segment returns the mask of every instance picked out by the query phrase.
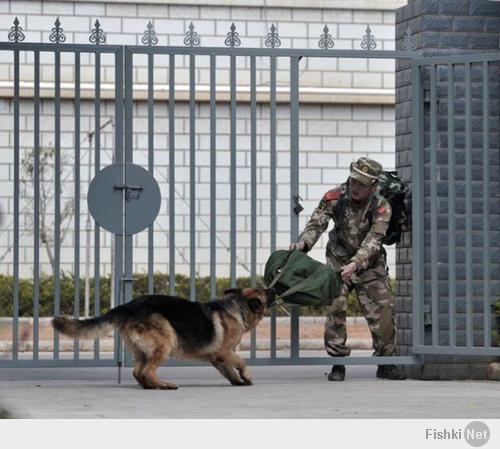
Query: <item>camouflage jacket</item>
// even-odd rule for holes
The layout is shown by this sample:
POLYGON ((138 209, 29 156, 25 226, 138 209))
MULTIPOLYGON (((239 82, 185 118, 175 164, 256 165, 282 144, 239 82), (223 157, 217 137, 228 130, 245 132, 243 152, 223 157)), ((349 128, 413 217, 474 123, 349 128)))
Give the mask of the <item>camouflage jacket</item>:
POLYGON ((303 231, 299 236, 299 241, 303 241, 307 247, 307 252, 311 249, 328 226, 329 220, 333 219, 335 226, 329 233, 329 239, 326 250, 327 256, 332 256, 343 265, 353 261, 357 263, 357 271, 361 271, 373 266, 380 256, 385 258, 385 252, 381 242, 388 228, 392 211, 388 200, 375 191, 366 202, 359 204, 354 203, 350 198, 349 190, 344 190, 341 186, 326 192, 313 212, 303 231))

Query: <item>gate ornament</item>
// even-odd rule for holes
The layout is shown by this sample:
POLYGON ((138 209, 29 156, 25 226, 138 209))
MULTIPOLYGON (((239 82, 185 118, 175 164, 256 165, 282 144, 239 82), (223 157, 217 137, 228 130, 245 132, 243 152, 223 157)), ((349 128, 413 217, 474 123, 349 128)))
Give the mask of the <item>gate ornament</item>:
POLYGON ((281 46, 281 42, 278 36, 278 32, 273 22, 270 28, 270 33, 269 31, 268 36, 265 42, 265 46, 268 47, 274 48, 279 47, 281 46))
POLYGON ((224 42, 225 45, 231 47, 239 46, 241 45, 241 41, 239 37, 239 33, 237 32, 236 31, 236 27, 234 23, 234 22, 230 25, 230 30, 227 34, 227 36, 224 42))
POLYGON ((100 28, 100 23, 97 19, 95 23, 95 28, 92 29, 89 38, 90 43, 98 45, 103 44, 106 42, 106 37, 104 31, 100 28))
POLYGON ((318 43, 319 48, 325 49, 329 49, 334 47, 334 42, 332 38, 332 36, 329 32, 329 29, 325 23, 325 25, 323 29, 323 33, 320 37, 320 39, 318 43))
POLYGON ((194 26, 192 22, 191 22, 189 26, 189 28, 183 41, 185 46, 191 46, 191 47, 200 45, 200 38, 197 32, 195 31, 194 30, 194 26))
POLYGON ((18 17, 15 17, 14 21, 14 25, 12 26, 8 35, 8 40, 14 42, 20 42, 24 41, 25 37, 24 33, 22 32, 22 28, 19 24, 19 22, 18 17))
POLYGON ((144 45, 150 46, 157 45, 158 43, 158 39, 152 23, 150 20, 147 25, 147 29, 146 29, 142 38, 141 41, 144 45))
POLYGON ((361 48, 365 50, 371 50, 375 49, 377 45, 374 37, 371 33, 371 30, 369 25, 367 25, 366 32, 361 43, 361 48))
POLYGON ((63 32, 63 28, 59 25, 61 25, 59 18, 60 17, 57 17, 54 23, 55 27, 52 28, 52 32, 49 36, 49 38, 50 42, 60 44, 58 43, 63 43, 66 41, 66 37, 63 32))
POLYGON ((411 30, 409 24, 402 39, 401 49, 406 50, 416 50, 417 47, 415 38, 416 37, 412 36, 411 30))

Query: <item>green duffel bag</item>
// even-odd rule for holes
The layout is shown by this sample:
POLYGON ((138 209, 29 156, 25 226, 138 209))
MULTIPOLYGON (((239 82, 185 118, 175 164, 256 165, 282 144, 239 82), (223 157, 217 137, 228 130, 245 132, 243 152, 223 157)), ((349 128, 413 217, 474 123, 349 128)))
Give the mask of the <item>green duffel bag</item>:
POLYGON ((279 250, 272 253, 266 263, 265 269, 264 280, 269 288, 273 287, 285 303, 308 306, 319 306, 330 305, 333 299, 339 295, 342 281, 339 273, 322 263, 310 257, 301 250, 279 250))

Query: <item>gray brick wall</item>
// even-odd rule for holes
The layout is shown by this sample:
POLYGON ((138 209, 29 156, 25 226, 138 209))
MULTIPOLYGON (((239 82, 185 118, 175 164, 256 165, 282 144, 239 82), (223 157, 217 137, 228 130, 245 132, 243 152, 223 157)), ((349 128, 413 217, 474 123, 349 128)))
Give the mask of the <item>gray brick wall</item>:
MULTIPOLYGON (((396 11, 396 40, 398 45, 409 23, 415 33, 417 48, 423 49, 428 56, 498 50, 499 35, 500 4, 486 1, 431 1, 417 0, 396 11)), ((482 259, 484 238, 482 218, 483 167, 482 112, 482 68, 474 63, 471 67, 472 129, 472 216, 473 310, 474 344, 482 345, 483 296, 482 259)), ((437 66, 437 121, 438 143, 436 172, 437 176, 438 272, 439 344, 448 345, 448 268, 448 231, 447 112, 447 94, 446 87, 448 72, 446 66, 437 66)), ((465 344, 465 131, 464 66, 456 66, 454 71, 455 91, 455 181, 456 196, 454 205, 456 225, 456 275, 457 345, 465 344)), ((499 175, 500 171, 499 148, 499 63, 489 66, 490 88, 490 138, 489 165, 491 262, 490 267, 492 276, 491 287, 493 301, 500 293, 499 236, 499 175)), ((411 112, 410 65, 404 61, 397 61, 396 70, 396 167, 411 185, 411 112)), ((397 272, 398 322, 398 348, 401 355, 411 354, 412 336, 412 268, 411 233, 407 234, 396 252, 397 272)), ((410 370, 412 376, 427 378, 486 378, 485 362, 489 359, 473 360, 454 357, 425 356, 426 366, 410 370), (460 363, 453 368, 444 368, 444 361, 460 363)), ((430 154, 425 149, 425 256, 425 301, 430 304, 430 261, 431 257, 430 234, 430 154)), ((430 139, 430 113, 428 105, 424 107, 424 147, 428 147, 430 139)), ((431 328, 426 327, 425 344, 431 343, 431 328)), ((424 89, 429 87, 429 71, 424 72, 424 89)))

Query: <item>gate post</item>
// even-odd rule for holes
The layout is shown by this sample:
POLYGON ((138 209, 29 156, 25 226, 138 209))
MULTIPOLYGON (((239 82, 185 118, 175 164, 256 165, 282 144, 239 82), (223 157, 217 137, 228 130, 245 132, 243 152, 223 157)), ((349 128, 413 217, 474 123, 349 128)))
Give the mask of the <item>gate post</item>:
MULTIPOLYGON (((408 26, 412 30, 417 50, 423 50, 423 56, 432 56, 455 55, 463 53, 498 51, 499 47, 498 27, 500 22, 500 3, 484 0, 469 1, 463 0, 452 1, 444 0, 409 0, 409 4, 396 10, 396 49, 400 49, 408 26)), ((411 60, 396 59, 396 101, 395 108, 396 130, 396 168, 412 190, 412 131, 411 76, 411 60)), ((413 261, 417 257, 412 252, 412 229, 404 233, 403 238, 396 251, 396 285, 398 334, 397 335, 399 355, 412 355, 413 317, 413 310, 417 310, 412 303, 412 281, 413 261)), ((406 367, 408 377, 428 379, 483 379, 487 377, 487 365, 495 357, 476 357, 433 355, 422 355, 423 364, 419 366, 406 367)), ((491 147, 498 147, 498 135, 490 130, 491 147)), ((500 248, 498 241, 491 240, 491 254, 497 253, 500 248)), ((490 190, 494 195, 494 183, 499 181, 491 179, 490 190)), ((457 275, 464 271, 464 267, 457 267, 457 275)), ((427 240, 424 248, 424 252, 430 248, 427 240)), ((421 288, 425 290, 429 286, 424 283, 421 288)), ((422 222, 429 216, 426 212, 422 222)), ((499 102, 498 95, 494 101, 499 102)), ((498 159, 492 162, 498 164, 498 159)), ((457 227, 457 231, 464 230, 457 227)), ((498 104, 492 107, 498 108, 498 104)))

